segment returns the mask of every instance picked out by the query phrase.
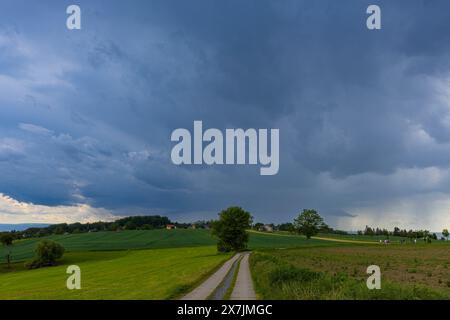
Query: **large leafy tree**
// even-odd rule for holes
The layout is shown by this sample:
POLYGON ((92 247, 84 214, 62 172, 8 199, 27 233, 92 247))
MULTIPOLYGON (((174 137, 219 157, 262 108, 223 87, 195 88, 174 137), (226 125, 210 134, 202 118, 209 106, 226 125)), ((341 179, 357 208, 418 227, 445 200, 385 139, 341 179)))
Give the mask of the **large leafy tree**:
POLYGON ((325 225, 323 219, 316 210, 310 209, 304 209, 294 221, 295 230, 299 233, 305 235, 309 240, 313 236, 317 234, 325 225))
POLYGON ((442 234, 443 236, 447 238, 447 241, 450 234, 448 229, 443 229, 442 234))
POLYGON ((5 247, 7 252, 6 254, 6 258, 8 266, 9 267, 10 267, 11 259, 11 249, 10 249, 13 244, 14 238, 10 233, 5 233, 0 236, 0 241, 5 247))
POLYGON ((231 207, 219 213, 219 220, 212 223, 212 234, 218 238, 218 250, 222 252, 237 251, 243 250, 247 248, 249 236, 246 230, 250 228, 252 223, 252 217, 250 213, 239 207, 231 207))

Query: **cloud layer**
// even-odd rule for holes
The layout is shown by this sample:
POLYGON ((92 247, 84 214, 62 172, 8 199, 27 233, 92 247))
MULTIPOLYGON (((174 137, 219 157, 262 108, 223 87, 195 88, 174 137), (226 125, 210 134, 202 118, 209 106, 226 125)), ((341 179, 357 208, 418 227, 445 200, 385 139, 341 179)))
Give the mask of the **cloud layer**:
POLYGON ((84 223, 102 221, 112 221, 118 218, 104 209, 93 208, 88 205, 84 204, 69 206, 53 206, 37 205, 30 203, 20 202, 7 196, 0 194, 0 209, 1 207, 0 218, 1 221, 7 221, 17 223, 46 223, 50 224, 57 223, 72 223, 79 222, 84 223))
MULTIPOLYGON (((437 231, 449 223, 450 178, 448 173, 450 161, 450 26, 448 1, 376 1, 382 8, 382 31, 368 31, 365 26, 367 1, 236 1, 136 1, 130 4, 120 1, 78 1, 82 11, 82 31, 70 31, 65 28, 65 8, 56 1, 6 1, 0 4, 0 11, 8 12, 0 26, 0 192, 22 203, 36 203, 49 210, 45 220, 65 216, 68 221, 83 219, 83 209, 96 218, 104 214, 166 214, 178 220, 213 218, 223 207, 238 204, 251 211, 257 220, 272 222, 290 221, 302 208, 317 207, 330 224, 346 229, 362 228, 367 223, 393 226, 430 228, 437 231), (280 173, 273 177, 260 177, 257 167, 174 167, 170 161, 170 133, 177 128, 192 128, 193 120, 202 120, 206 127, 225 128, 280 128, 280 173), (60 216, 50 214, 59 206, 66 208, 60 216)), ((15 211, 0 216, 0 222, 41 222, 36 213, 29 215, 15 211)), ((0 201, 0 213, 7 208, 5 202, 0 201)))

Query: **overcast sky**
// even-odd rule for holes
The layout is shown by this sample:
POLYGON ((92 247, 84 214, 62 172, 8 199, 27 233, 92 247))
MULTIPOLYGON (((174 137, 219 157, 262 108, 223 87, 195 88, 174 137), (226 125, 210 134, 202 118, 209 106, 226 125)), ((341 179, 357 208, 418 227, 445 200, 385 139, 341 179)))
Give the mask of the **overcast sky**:
POLYGON ((304 208, 316 208, 331 226, 349 230, 361 229, 367 224, 380 227, 425 228, 437 231, 450 226, 450 3, 446 0, 369 1, 363 0, 297 0, 93 1, 47 1, 3 0, 0 4, 0 223, 59 222, 110 220, 117 216, 136 214, 162 214, 179 221, 215 218, 220 210, 231 205, 239 205, 251 212, 257 221, 278 223, 291 220, 304 208), (280 128, 280 171, 276 176, 259 176, 259 166, 176 167, 170 160, 171 132, 178 128, 192 129, 194 120, 202 120, 204 128, 280 128), (77 3, 82 9, 82 31, 66 29, 66 6, 77 3), (382 30, 371 31, 366 28, 366 10, 369 4, 378 4, 382 11, 382 30))

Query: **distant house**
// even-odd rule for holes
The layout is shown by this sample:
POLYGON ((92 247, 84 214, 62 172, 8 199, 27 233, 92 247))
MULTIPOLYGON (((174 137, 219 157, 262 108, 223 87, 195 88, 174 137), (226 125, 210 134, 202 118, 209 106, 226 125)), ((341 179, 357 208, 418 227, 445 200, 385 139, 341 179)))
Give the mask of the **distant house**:
POLYGON ((166 224, 166 229, 169 230, 176 229, 176 226, 172 224, 168 224, 167 226, 166 224))
POLYGON ((273 226, 271 225, 265 224, 267 225, 265 225, 261 227, 260 226, 260 231, 271 232, 275 231, 273 230, 273 226))

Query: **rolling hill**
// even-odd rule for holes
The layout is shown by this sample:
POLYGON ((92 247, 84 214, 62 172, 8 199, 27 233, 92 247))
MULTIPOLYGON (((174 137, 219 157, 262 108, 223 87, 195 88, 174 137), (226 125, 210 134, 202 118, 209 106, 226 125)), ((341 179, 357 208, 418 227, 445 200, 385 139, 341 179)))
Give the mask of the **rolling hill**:
MULTIPOLYGON (((210 231, 201 229, 181 229, 171 230, 159 229, 155 230, 123 231, 117 232, 112 231, 48 236, 50 237, 28 239, 16 241, 12 249, 12 260, 16 262, 23 261, 32 257, 35 248, 38 242, 43 239, 50 239, 59 243, 64 246, 67 252, 94 251, 115 251, 149 249, 178 248, 208 246, 215 246, 216 240, 211 236, 210 231)), ((328 241, 314 240, 307 240, 303 237, 294 235, 290 236, 280 236, 253 232, 250 234, 249 249, 264 248, 281 248, 305 246, 318 245, 330 245, 328 241)), ((5 249, 0 247, 0 260, 5 256, 5 249)))

